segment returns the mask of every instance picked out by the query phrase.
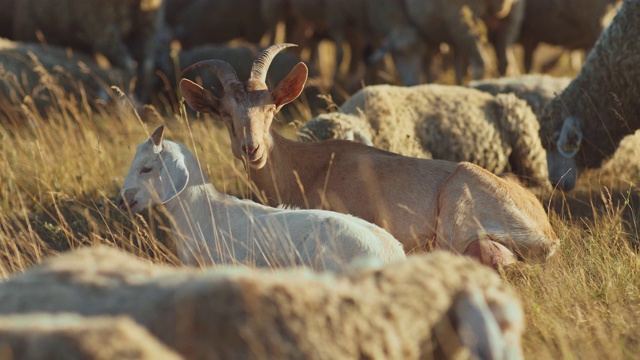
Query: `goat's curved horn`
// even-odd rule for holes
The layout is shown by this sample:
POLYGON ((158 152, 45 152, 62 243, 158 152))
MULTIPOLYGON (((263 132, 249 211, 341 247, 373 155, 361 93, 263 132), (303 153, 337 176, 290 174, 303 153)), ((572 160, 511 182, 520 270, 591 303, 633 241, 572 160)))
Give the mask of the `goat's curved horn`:
POLYGON ((281 51, 287 48, 292 47, 296 47, 296 44, 286 43, 281 44, 272 45, 261 52, 254 62, 251 71, 250 80, 257 80, 262 83, 266 83, 266 77, 267 71, 274 57, 281 51))
POLYGON ((233 82, 239 81, 239 80, 235 71, 231 65, 228 62, 220 60, 205 60, 196 63, 188 67, 181 72, 182 76, 186 73, 195 69, 205 69, 210 70, 213 74, 217 76, 221 83, 226 90, 228 83, 233 82))

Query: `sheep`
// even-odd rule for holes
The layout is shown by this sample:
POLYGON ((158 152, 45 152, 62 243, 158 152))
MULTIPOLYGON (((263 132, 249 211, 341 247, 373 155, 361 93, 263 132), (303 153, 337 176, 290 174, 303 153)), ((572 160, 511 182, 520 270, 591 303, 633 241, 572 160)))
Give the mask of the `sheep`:
POLYGON ((361 257, 374 257, 386 263, 406 258, 401 244, 381 228, 352 216, 317 210, 275 209, 246 200, 220 194, 202 172, 194 155, 181 144, 163 139, 164 126, 159 126, 149 140, 139 145, 134 159, 120 192, 120 209, 136 212, 157 204, 163 204, 173 220, 171 224, 179 257, 183 263, 188 265, 230 263, 236 262, 266 266, 279 266, 305 265, 319 270, 323 269, 339 271, 352 260, 361 257))
POLYGON ((602 34, 588 56, 580 73, 559 96, 548 104, 540 121, 540 135, 543 145, 546 149, 550 180, 560 188, 568 191, 574 188, 580 171, 586 168, 599 167, 605 158, 614 153, 619 142, 625 135, 631 134, 640 127, 637 114, 640 114, 640 83, 636 69, 640 59, 640 32, 637 25, 640 14, 640 1, 630 0, 624 2, 609 26, 602 34))
POLYGON ((243 268, 222 268, 205 270, 181 269, 141 261, 131 255, 106 247, 81 249, 52 258, 0 284, 0 314, 15 314, 72 312, 84 316, 128 316, 186 359, 251 358, 295 359, 389 359, 458 358, 462 355, 486 359, 523 359, 520 340, 524 325, 522 309, 516 292, 491 270, 462 257, 442 252, 411 256, 407 260, 380 267, 357 269, 341 276, 314 273, 308 270, 263 270, 243 268))
POLYGON ((405 157, 349 141, 336 140, 316 143, 290 141, 271 129, 272 119, 281 107, 295 99, 303 89, 307 75, 307 67, 302 63, 296 65, 271 93, 265 83, 265 74, 274 55, 293 44, 282 44, 269 47, 254 61, 251 78, 242 84, 229 64, 219 59, 196 63, 183 71, 185 73, 195 68, 209 68, 223 83, 223 95, 220 99, 201 86, 187 79, 180 81, 181 92, 190 107, 199 112, 218 114, 229 130, 232 154, 243 161, 254 191, 265 204, 281 204, 309 208, 319 207, 353 215, 383 227, 404 245, 405 251, 428 250, 434 246, 477 257, 487 265, 500 266, 512 263, 519 259, 542 262, 556 250, 558 240, 539 201, 524 186, 509 178, 500 178, 473 164, 405 157))
POLYGON ((164 2, 160 0, 127 0, 97 1, 75 0, 20 0, 15 3, 13 34, 15 40, 24 41, 39 41, 37 31, 41 32, 47 43, 72 47, 88 53, 101 53, 114 65, 132 74, 137 72, 136 94, 140 101, 145 101, 147 97, 153 69, 155 52, 159 40, 157 36, 163 32, 164 2))
POLYGON ((383 53, 390 51, 394 55, 394 61, 399 62, 397 68, 403 84, 408 86, 419 83, 421 56, 426 56, 429 60, 441 43, 448 43, 453 49, 457 84, 462 84, 468 63, 472 68, 472 78, 478 79, 483 77, 488 60, 487 27, 482 19, 490 20, 492 24, 501 23, 491 30, 496 30, 495 40, 497 45, 496 49, 502 51, 497 55, 505 63, 500 65, 501 70, 506 68, 506 49, 515 38, 523 9, 521 5, 514 6, 514 0, 458 0, 454 1, 434 0, 430 1, 416 0, 399 0, 392 2, 397 4, 394 10, 379 6, 383 0, 370 0, 379 3, 375 6, 370 6, 371 11, 378 12, 376 20, 388 17, 397 18, 394 26, 381 36, 386 37, 385 44, 370 58, 374 61, 380 58, 383 53), (419 41, 425 41, 428 48, 420 50, 419 41), (513 7, 515 13, 509 17, 513 7), (404 13, 404 19, 400 13, 404 13))
POLYGON ((495 173, 499 173, 510 170, 533 184, 550 188, 545 152, 538 136, 539 125, 537 119, 525 102, 510 94, 490 95, 480 91, 463 87, 430 84, 410 87, 379 85, 365 87, 340 106, 338 112, 319 116, 303 126, 300 132, 310 134, 313 128, 317 132, 323 127, 336 130, 324 131, 324 135, 315 132, 311 137, 320 140, 328 139, 327 135, 338 132, 345 134, 337 137, 349 139, 352 129, 362 129, 360 139, 372 134, 367 141, 382 149, 397 152, 407 156, 471 162, 495 173))
POLYGON ((258 43, 268 30, 260 9, 261 0, 195 0, 188 2, 179 2, 171 7, 177 11, 167 14, 166 20, 169 27, 173 29, 173 34, 180 43, 183 49, 188 49, 195 46, 213 43, 221 43, 236 39, 243 39, 252 43, 258 43))
POLYGON ((522 100, 525 100, 537 118, 541 117, 545 106, 558 94, 562 92, 569 84, 573 78, 567 77, 555 77, 548 75, 536 74, 513 77, 508 77, 471 81, 467 86, 495 95, 505 93, 512 93, 522 100))
POLYGON ((82 103, 86 101, 91 105, 108 102, 114 97, 109 85, 125 86, 127 79, 126 75, 117 69, 101 69, 93 58, 80 52, 74 52, 51 45, 44 46, 40 44, 16 42, 0 38, 0 108, 0 122, 23 123, 25 119, 35 116, 45 116, 52 110, 64 111, 62 98, 75 99, 75 103, 82 103))
POLYGON ((121 359, 174 360, 183 359, 178 354, 159 341, 143 328, 128 317, 122 316, 110 317, 106 316, 84 317, 74 314, 57 314, 36 313, 25 315, 12 315, 0 317, 0 346, 4 359, 9 353, 13 359, 29 360, 52 359, 77 359, 96 360, 121 359))
POLYGON ((524 66, 527 73, 531 72, 534 52, 539 43, 545 43, 562 46, 568 49, 581 49, 588 52, 592 47, 617 10, 621 0, 548 0, 544 1, 526 1, 525 15, 520 32, 518 42, 522 44, 524 52, 524 66))

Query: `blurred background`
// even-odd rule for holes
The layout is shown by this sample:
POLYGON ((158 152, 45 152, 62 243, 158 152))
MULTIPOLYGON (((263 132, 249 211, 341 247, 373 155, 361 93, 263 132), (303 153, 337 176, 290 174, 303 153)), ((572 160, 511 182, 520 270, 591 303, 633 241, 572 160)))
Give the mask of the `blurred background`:
MULTIPOLYGON (((25 94, 30 94, 41 114, 52 100, 42 91, 33 93, 40 79, 35 65, 41 65, 69 91, 79 91, 70 83, 81 80, 89 104, 110 102, 113 95, 108 85, 117 85, 140 104, 154 104, 160 111, 177 113, 179 96, 176 83, 182 69, 200 60, 221 59, 232 63, 242 81, 247 78, 253 58, 263 48, 274 43, 291 42, 299 46, 278 56, 269 73, 270 82, 275 84, 284 77, 297 61, 304 61, 310 68, 310 78, 296 116, 307 119, 327 110, 328 103, 317 95, 327 95, 338 105, 365 85, 384 83, 410 85, 433 82, 444 84, 467 84, 472 80, 536 73, 573 78, 580 69, 585 56, 614 14, 621 1, 601 0, 490 0, 127 0, 92 1, 74 0, 0 0, 0 56, 4 81, 0 88, 3 106, 2 121, 17 120, 12 110, 21 106, 25 94)), ((186 74, 210 85, 216 81, 202 70, 186 74)))

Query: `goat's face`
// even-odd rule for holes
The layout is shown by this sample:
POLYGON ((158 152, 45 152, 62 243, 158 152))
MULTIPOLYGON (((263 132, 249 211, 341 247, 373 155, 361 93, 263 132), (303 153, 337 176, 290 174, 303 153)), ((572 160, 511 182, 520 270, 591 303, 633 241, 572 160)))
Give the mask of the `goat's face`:
POLYGON ((245 161, 247 165, 253 168, 260 169, 266 164, 272 144, 272 138, 269 132, 273 118, 281 107, 297 98, 302 91, 307 78, 308 72, 306 65, 302 63, 297 64, 287 76, 278 85, 274 91, 270 93, 264 81, 264 76, 273 56, 282 49, 290 45, 286 44, 269 48, 254 63, 254 67, 251 78, 245 83, 240 82, 229 64, 221 61, 214 60, 193 65, 186 70, 205 67, 209 68, 219 77, 224 88, 222 97, 218 98, 201 86, 187 79, 182 79, 180 83, 181 92, 189 106, 196 111, 200 112, 217 114, 225 124, 229 132, 234 156, 245 161))
POLYGON ((549 178, 552 184, 563 190, 567 191, 573 189, 576 184, 578 176, 578 171, 575 159, 576 154, 579 152, 583 135, 580 126, 579 120, 574 117, 566 117, 563 123, 562 129, 558 132, 554 133, 551 144, 551 148, 547 150, 547 159, 549 174, 549 178))
POLYGON ((173 198, 185 188, 189 175, 184 165, 184 157, 178 151, 177 144, 162 139, 164 126, 160 126, 153 134, 149 140, 142 143, 138 146, 134 159, 125 179, 119 195, 119 208, 124 211, 130 209, 133 213, 138 213, 145 209, 160 203, 165 203, 173 198))
POLYGON ((160 173, 162 166, 161 160, 158 151, 153 143, 149 140, 139 145, 136 152, 134 159, 125 179, 120 192, 119 207, 124 211, 129 209, 136 214, 147 208, 159 203, 162 195, 162 187, 160 173))
POLYGON ((231 93, 226 92, 220 102, 219 115, 226 126, 231 140, 232 151, 235 157, 242 159, 250 166, 261 169, 265 164, 272 141, 269 130, 277 109, 268 90, 251 89, 246 91, 241 88, 231 93))

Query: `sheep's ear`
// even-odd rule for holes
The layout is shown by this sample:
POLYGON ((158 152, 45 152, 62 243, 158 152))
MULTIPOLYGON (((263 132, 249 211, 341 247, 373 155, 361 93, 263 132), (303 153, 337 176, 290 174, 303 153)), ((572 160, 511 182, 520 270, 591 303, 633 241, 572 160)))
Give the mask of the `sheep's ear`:
POLYGON ((188 105, 195 111, 203 113, 212 113, 219 114, 220 99, 217 98, 210 92, 194 82, 188 79, 183 78, 180 82, 180 90, 188 105))
POLYGON ((162 142, 163 138, 163 134, 165 129, 165 125, 161 125, 154 131, 150 138, 150 139, 154 146, 160 146, 162 142))
POLYGON ((373 147, 374 146, 370 138, 365 135, 361 130, 354 130, 353 133, 354 141, 373 147))
POLYGON ((163 157, 163 169, 161 173, 161 176, 163 180, 163 193, 161 202, 164 204, 172 199, 182 192, 185 189, 189 179, 189 173, 186 167, 183 156, 174 156, 170 158, 163 157))
POLYGON ((574 117, 567 117, 564 121, 557 143, 556 142, 557 148, 561 155, 567 158, 575 157, 580 148, 583 136, 578 119, 574 117))
POLYGON ((278 111, 285 105, 296 99, 302 92, 307 79, 308 73, 307 66, 301 62, 296 65, 286 77, 282 80, 280 82, 276 88, 272 93, 272 98, 276 107, 276 111, 278 111))

